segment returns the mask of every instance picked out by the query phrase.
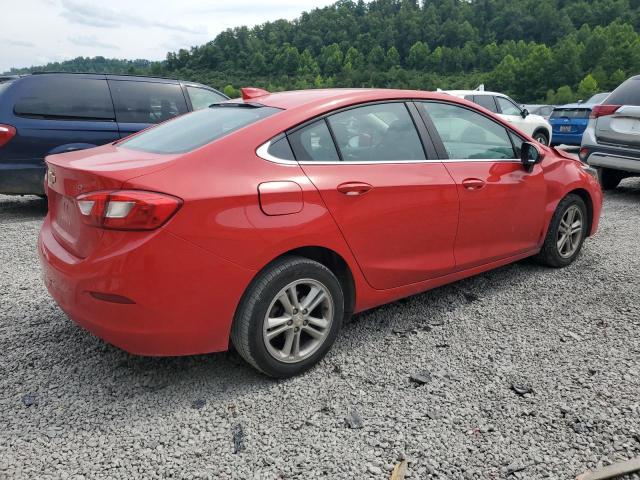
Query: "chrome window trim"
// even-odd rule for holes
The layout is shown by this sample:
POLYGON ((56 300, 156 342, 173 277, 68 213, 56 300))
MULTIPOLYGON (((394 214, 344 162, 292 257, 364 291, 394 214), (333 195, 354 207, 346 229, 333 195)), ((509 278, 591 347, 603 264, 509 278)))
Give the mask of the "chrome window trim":
POLYGON ((269 154, 268 150, 271 145, 272 140, 270 140, 265 143, 259 146, 256 150, 256 155, 261 158, 265 160, 269 161, 273 163, 289 165, 295 165, 300 163, 295 160, 282 159, 269 154))
POLYGON ((354 165, 368 165, 391 164, 411 164, 434 163, 448 163, 471 162, 489 162, 512 163, 521 163, 521 159, 438 159, 416 160, 398 160, 366 161, 300 161, 282 159, 271 155, 268 151, 272 141, 270 140, 256 148, 256 155, 264 160, 277 164, 290 165, 335 165, 339 164, 354 165))

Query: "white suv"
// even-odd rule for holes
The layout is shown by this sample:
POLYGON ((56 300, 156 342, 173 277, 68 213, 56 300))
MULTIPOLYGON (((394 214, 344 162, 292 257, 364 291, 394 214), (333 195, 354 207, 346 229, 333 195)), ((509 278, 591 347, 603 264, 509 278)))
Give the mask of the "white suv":
POLYGON ((552 129, 548 121, 541 116, 530 114, 527 110, 522 108, 508 96, 500 93, 484 91, 484 87, 482 85, 475 90, 462 90, 438 91, 471 101, 495 113, 503 119, 512 124, 518 129, 531 136, 537 141, 546 145, 550 145, 552 129))

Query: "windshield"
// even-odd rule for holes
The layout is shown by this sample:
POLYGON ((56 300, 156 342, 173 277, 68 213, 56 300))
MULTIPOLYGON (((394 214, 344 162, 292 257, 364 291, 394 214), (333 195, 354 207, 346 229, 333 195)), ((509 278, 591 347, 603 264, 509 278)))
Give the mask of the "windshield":
POLYGON ((557 118, 584 119, 589 118, 590 113, 590 109, 556 109, 552 112, 551 117, 552 119, 557 118))
POLYGON ((608 92, 604 92, 606 93, 601 93, 593 95, 586 103, 593 104, 599 104, 603 102, 607 97, 610 93, 608 92))
POLYGON ((120 143, 125 148, 155 153, 168 154, 185 153, 200 147, 243 127, 267 117, 281 110, 270 107, 255 107, 244 104, 221 104, 190 113, 159 125, 120 143))

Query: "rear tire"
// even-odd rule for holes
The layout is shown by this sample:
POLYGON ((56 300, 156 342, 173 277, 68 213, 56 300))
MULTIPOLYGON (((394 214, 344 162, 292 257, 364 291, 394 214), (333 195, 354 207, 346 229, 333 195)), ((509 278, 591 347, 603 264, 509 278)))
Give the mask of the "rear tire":
POLYGON ((605 190, 612 190, 616 188, 624 177, 623 173, 618 171, 600 167, 597 168, 598 174, 598 179, 602 189, 605 190))
POLYGON ((588 221, 587 210, 584 200, 576 194, 569 194, 559 203, 552 218, 541 250, 535 258, 538 263, 555 268, 560 268, 568 266, 577 258, 587 234, 588 221))
POLYGON ((549 136, 543 131, 538 131, 534 133, 533 138, 540 143, 544 145, 549 145, 549 136))
POLYGON ((340 283, 334 274, 322 264, 301 256, 285 256, 273 262, 260 272, 245 292, 235 316, 231 334, 232 341, 239 354, 252 366, 269 376, 279 378, 291 377, 307 370, 319 362, 332 346, 340 329, 344 313, 344 296, 340 283))

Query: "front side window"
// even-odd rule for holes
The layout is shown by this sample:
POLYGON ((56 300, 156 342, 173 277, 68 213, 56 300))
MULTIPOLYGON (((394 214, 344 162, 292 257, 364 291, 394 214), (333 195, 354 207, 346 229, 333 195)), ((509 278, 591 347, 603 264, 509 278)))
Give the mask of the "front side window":
POLYGON ((106 80, 89 78, 75 77, 71 75, 56 76, 50 75, 35 75, 22 83, 19 97, 14 106, 14 111, 16 115, 34 118, 56 119, 63 120, 90 120, 113 121, 114 117, 113 107, 106 80))
POLYGON ((497 96, 496 100, 500 108, 502 114, 507 115, 514 115, 521 116, 521 110, 514 104, 509 100, 503 97, 497 96))
POLYGON ((507 129, 481 114, 466 108, 452 104, 420 102, 421 108, 424 108, 433 122, 446 150, 449 159, 513 159, 518 158, 511 142, 507 129))
POLYGON ((348 161, 392 161, 425 160, 425 154, 417 131, 410 115, 404 103, 384 103, 354 108, 329 116, 328 122, 332 130, 343 160, 348 161))
POLYGON ((225 106, 217 106, 204 109, 184 115, 169 122, 164 123, 125 140, 119 144, 125 148, 156 153, 176 154, 191 151, 244 127, 276 113, 281 109, 269 107, 247 107, 242 104, 229 104, 225 106))
POLYGON ((150 124, 163 122, 188 111, 185 99, 180 86, 176 84, 136 81, 109 80, 109 84, 113 98, 117 121, 123 123, 137 123, 150 124))
POLYGON ((292 145, 298 161, 339 161, 340 159, 335 147, 331 134, 324 119, 322 119, 293 132, 289 136, 292 145))
POLYGON ((196 87, 187 86, 186 88, 192 104, 193 110, 198 110, 209 107, 210 105, 227 100, 227 98, 222 95, 207 89, 196 87))
POLYGON ((483 107, 491 111, 492 112, 497 113, 497 109, 495 101, 493 95, 476 95, 474 98, 474 102, 483 107))

